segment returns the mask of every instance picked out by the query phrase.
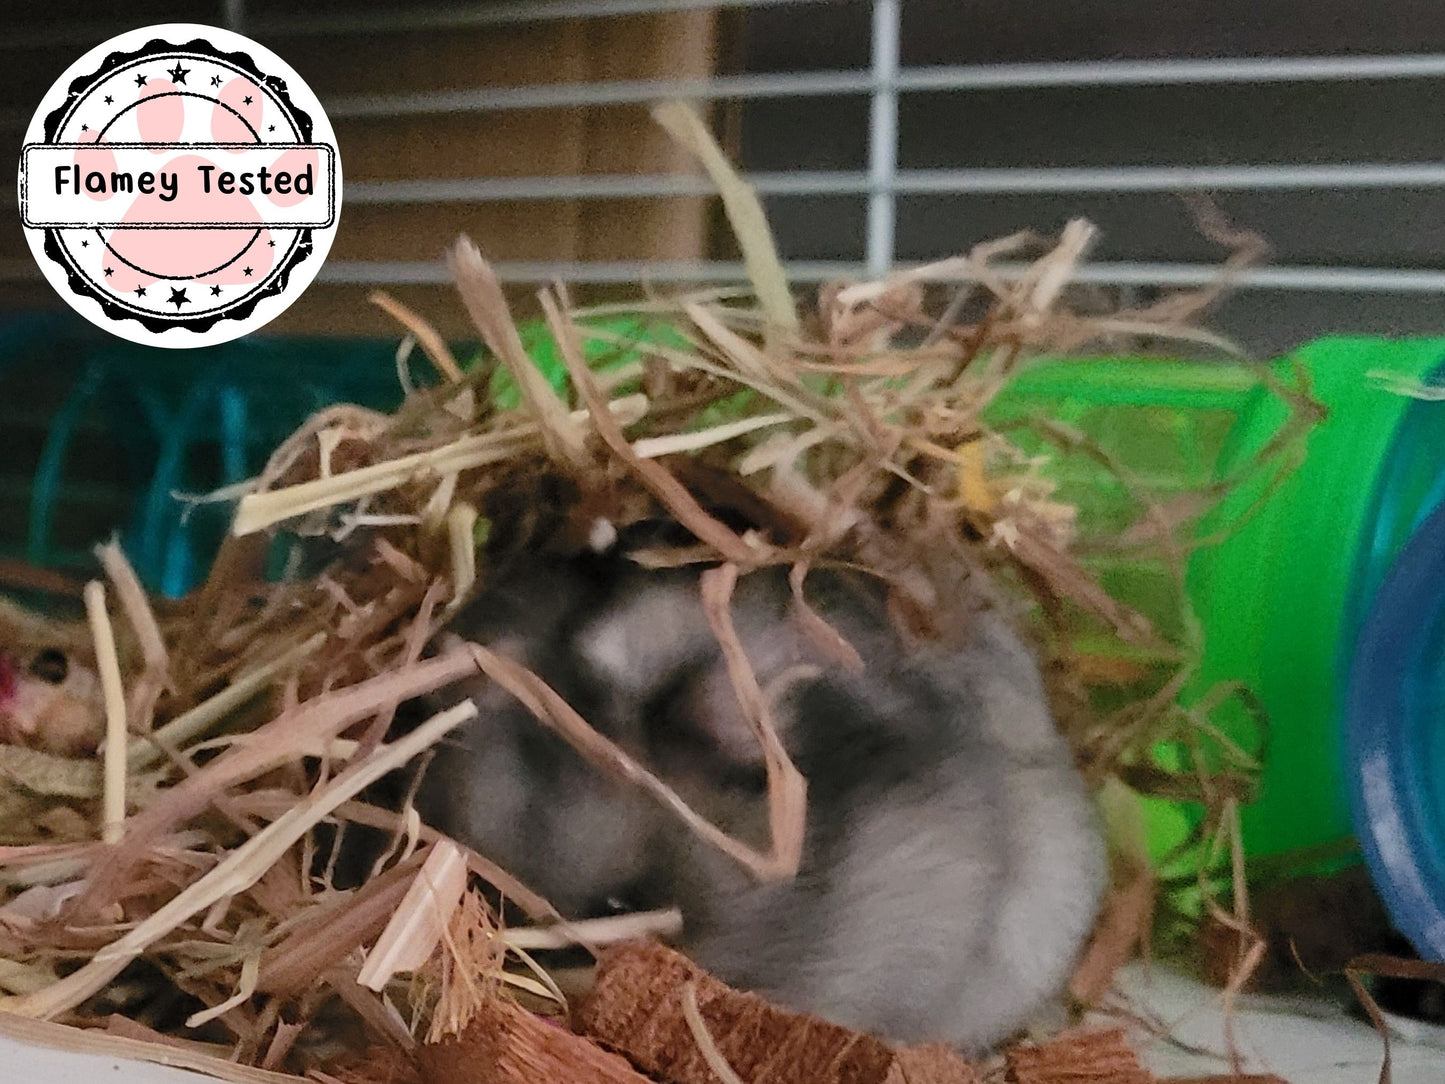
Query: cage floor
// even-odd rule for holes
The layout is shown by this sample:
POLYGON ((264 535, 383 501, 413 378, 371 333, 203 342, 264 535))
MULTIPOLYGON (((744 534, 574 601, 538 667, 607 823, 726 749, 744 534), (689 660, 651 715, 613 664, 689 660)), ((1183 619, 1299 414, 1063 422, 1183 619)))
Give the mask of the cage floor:
MULTIPOLYGON (((1250 1072, 1273 1072, 1292 1084, 1373 1084, 1379 1076, 1381 1041, 1371 1027, 1346 1015, 1339 1007, 1330 1003, 1243 998, 1236 1012, 1236 1040, 1250 1072)), ((0 1065, 8 1067, 7 1077, 35 1084, 89 1084, 100 1079, 112 1084, 215 1084, 212 1078, 174 1067, 128 1061, 110 1056, 59 1051, 20 1042, 0 1034, 0 1065)), ((1214 991, 1164 968, 1132 965, 1120 975, 1119 990, 1141 1011, 1171 1024, 1181 1044, 1205 1051, 1222 1051, 1223 1015, 1214 991)), ((1440 1084, 1445 1058, 1445 1028, 1394 1020, 1393 1084, 1440 1084)), ((1148 1066, 1160 1076, 1221 1073, 1226 1066, 1220 1054, 1200 1053, 1162 1042, 1149 1043, 1141 1034, 1136 1044, 1148 1066)))
MULTIPOLYGON (((1334 1002, 1245 996, 1235 1004, 1235 1040, 1248 1072, 1276 1074, 1292 1084, 1376 1084, 1382 1057, 1381 1038, 1368 1023, 1355 1019, 1334 1002)), ((1180 1045, 1138 1039, 1136 1046, 1148 1067, 1160 1076, 1223 1073, 1223 1011, 1216 992, 1174 971, 1133 963, 1119 975, 1118 988, 1137 1008, 1170 1025, 1180 1045), (1191 1053, 1184 1045, 1215 1053, 1191 1053)), ((1392 1017, 1392 1084, 1439 1084, 1445 1077, 1445 1028, 1392 1017)))

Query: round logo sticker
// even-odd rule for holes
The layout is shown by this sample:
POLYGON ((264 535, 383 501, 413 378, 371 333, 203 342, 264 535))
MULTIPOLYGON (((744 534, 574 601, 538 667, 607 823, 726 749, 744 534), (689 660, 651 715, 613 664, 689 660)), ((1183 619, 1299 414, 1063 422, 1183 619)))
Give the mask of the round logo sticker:
POLYGON ((19 199, 27 240, 46 278, 77 312, 116 335, 140 343, 183 349, 233 340, 268 323, 286 309, 316 276, 335 234, 343 184, 334 135, 317 99, 289 66, 267 49, 240 35, 215 27, 172 23, 129 31, 88 52, 65 72, 44 98, 27 131, 19 171, 19 199))

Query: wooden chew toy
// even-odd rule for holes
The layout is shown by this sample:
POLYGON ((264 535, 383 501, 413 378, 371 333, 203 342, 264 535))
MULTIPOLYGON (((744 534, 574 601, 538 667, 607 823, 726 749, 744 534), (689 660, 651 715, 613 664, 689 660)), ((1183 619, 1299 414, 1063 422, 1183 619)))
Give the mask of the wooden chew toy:
POLYGON ((655 942, 633 942, 613 948, 601 957, 595 985, 579 1010, 579 1030, 602 1046, 626 1056, 642 1073, 669 1084, 717 1084, 718 1078, 684 1008, 691 985, 699 1015, 717 1055, 747 1084, 975 1084, 976 1078, 968 1064, 942 1046, 897 1051, 880 1040, 810 1016, 785 1011, 754 994, 737 991, 703 971, 681 955, 655 942))
MULTIPOLYGON (((525 1084, 563 1080, 580 1084, 714 1084, 738 1079, 749 1084, 979 1084, 973 1068, 945 1045, 894 1048, 873 1037, 809 1016, 780 1009, 757 995, 732 989, 661 943, 638 941, 615 947, 602 955, 594 986, 579 1008, 577 1035, 498 996, 484 1001, 461 1036, 421 1047, 416 1057, 422 1084, 525 1084), (698 1019, 688 1022, 690 997, 698 1019)), ((1270 1074, 1158 1079, 1139 1063, 1122 1030, 1078 1029, 1041 1044, 1018 1044, 1005 1050, 1007 1084, 1286 1084, 1270 1074)))
POLYGON ((1008 1079, 1012 1084, 1154 1084, 1155 1078, 1140 1063, 1128 1045, 1121 1030, 1100 1031, 1080 1030, 1062 1035, 1045 1044, 1014 1046, 1007 1051, 1008 1079))
POLYGON ((531 1013, 499 995, 482 1002, 466 1029, 458 1037, 419 1046, 416 1058, 423 1084, 545 1084, 552 1081, 574 1084, 652 1084, 620 1056, 602 1049, 587 1039, 531 1013))

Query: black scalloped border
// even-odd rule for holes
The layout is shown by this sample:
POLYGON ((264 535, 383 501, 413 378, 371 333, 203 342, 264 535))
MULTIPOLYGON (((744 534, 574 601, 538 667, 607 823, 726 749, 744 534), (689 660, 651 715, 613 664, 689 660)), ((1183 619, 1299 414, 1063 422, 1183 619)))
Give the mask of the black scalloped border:
MULTIPOLYGON (((44 253, 65 271, 69 288, 77 295, 95 300, 108 318, 118 321, 130 319, 156 334, 178 327, 197 333, 207 332, 222 320, 246 320, 262 301, 284 292, 296 267, 315 254, 311 227, 299 231, 297 241, 281 267, 272 276, 269 285, 222 312, 180 319, 171 319, 132 311, 122 306, 98 288, 66 258, 58 237, 58 230, 51 228, 44 230, 44 253)), ((118 68, 134 60, 170 52, 197 53, 223 60, 247 72, 278 99, 294 121, 302 142, 312 142, 314 124, 310 115, 292 102, 286 81, 278 76, 263 74, 249 53, 222 51, 207 39, 197 38, 180 45, 155 37, 135 50, 110 52, 96 69, 71 81, 65 101, 45 117, 43 142, 54 143, 65 116, 94 84, 118 68)))

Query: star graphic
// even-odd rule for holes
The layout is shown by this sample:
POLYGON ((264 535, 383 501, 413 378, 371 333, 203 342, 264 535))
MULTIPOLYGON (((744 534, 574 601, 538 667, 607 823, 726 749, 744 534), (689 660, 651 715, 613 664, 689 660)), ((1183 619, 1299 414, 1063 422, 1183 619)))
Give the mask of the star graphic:
POLYGON ((142 74, 136 74, 136 85, 141 86, 145 85, 147 78, 142 74))
POLYGON ((84 248, 88 247, 88 240, 82 239, 80 243, 81 247, 84 248))
POLYGON ((252 104, 253 100, 252 96, 247 95, 243 99, 243 104, 248 105, 252 104))
POLYGON ((220 86, 222 82, 220 75, 213 75, 211 78, 210 85, 214 87, 216 86, 220 86))
POLYGON ((136 287, 135 293, 137 297, 141 297, 145 296, 145 287, 136 287))
POLYGON ((275 246, 275 241, 273 240, 269 240, 268 243, 268 247, 270 247, 274 248, 275 246))
POLYGON ((179 288, 172 288, 170 297, 167 302, 175 305, 178 311, 183 304, 189 303, 185 289, 179 288))
POLYGON ((174 67, 167 72, 171 77, 172 81, 177 84, 185 84, 189 69, 182 69, 179 59, 174 67))
POLYGON ((248 277, 252 275, 253 271, 252 267, 245 267, 244 270, 244 274, 248 277))
POLYGON ((82 125, 80 131, 85 132, 89 130, 89 129, 88 125, 82 125))
POLYGON ((275 125, 273 124, 268 126, 268 131, 273 132, 275 131, 275 125))
POLYGON ((113 104, 113 97, 108 95, 104 99, 104 104, 108 105, 113 104))
POLYGON ((104 272, 105 276, 108 277, 112 275, 114 269, 110 267, 105 267, 104 272))
POLYGON ((219 296, 221 292, 221 287, 218 285, 213 285, 210 292, 212 296, 219 296))

